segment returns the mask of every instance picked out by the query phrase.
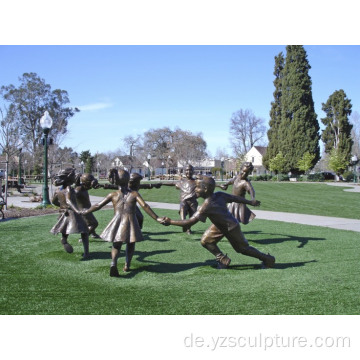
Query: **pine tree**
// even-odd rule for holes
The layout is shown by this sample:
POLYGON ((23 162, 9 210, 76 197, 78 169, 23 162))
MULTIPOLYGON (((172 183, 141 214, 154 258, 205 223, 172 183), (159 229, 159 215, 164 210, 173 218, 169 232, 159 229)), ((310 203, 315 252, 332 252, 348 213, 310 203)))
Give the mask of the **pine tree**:
POLYGON ((269 129, 267 133, 268 139, 268 145, 266 153, 264 156, 263 161, 264 166, 268 169, 270 168, 270 160, 276 156, 279 152, 279 127, 281 120, 281 105, 282 85, 282 81, 284 65, 284 57, 281 51, 275 58, 275 66, 274 70, 275 80, 273 81, 275 88, 273 95, 275 100, 271 102, 270 118, 269 125, 269 129))
POLYGON ((353 142, 351 134, 353 126, 349 121, 348 117, 351 115, 352 109, 351 111, 352 106, 351 102, 347 97, 343 89, 341 89, 334 92, 329 98, 326 103, 322 103, 322 110, 326 113, 326 117, 321 119, 322 123, 326 126, 322 133, 322 140, 325 146, 325 152, 330 154, 333 149, 338 150, 349 163, 350 159, 353 142))
POLYGON ((290 45, 286 47, 286 56, 282 82, 281 111, 281 122, 279 128, 279 133, 281 137, 279 141, 279 149, 287 158, 286 170, 295 174, 299 173, 298 164, 299 160, 303 157, 304 153, 308 152, 315 155, 313 162, 313 166, 317 163, 320 158, 320 154, 319 141, 320 137, 319 132, 319 126, 314 108, 311 85, 312 85, 311 79, 308 73, 311 67, 307 59, 307 55, 303 46, 295 45, 290 45))

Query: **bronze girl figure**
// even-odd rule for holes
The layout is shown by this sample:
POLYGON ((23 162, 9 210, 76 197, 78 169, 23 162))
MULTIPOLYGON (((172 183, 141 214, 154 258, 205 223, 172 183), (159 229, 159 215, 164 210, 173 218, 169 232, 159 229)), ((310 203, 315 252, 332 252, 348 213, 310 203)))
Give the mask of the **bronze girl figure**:
MULTIPOLYGON (((251 183, 248 179, 248 175, 253 171, 253 166, 251 162, 244 162, 240 169, 240 174, 235 177, 224 184, 219 186, 221 189, 226 190, 229 185, 233 184, 232 194, 238 196, 245 197, 246 193, 250 194, 251 200, 255 200, 255 191, 251 183)), ((243 224, 247 224, 254 219, 256 215, 243 203, 238 203, 234 202, 227 205, 230 212, 239 222, 243 224)))
POLYGON ((136 215, 136 205, 139 204, 150 217, 161 223, 164 219, 158 217, 140 195, 137 191, 128 188, 128 184, 130 177, 129 173, 124 170, 119 170, 115 183, 119 185, 120 189, 107 195, 103 200, 98 203, 93 205, 87 210, 80 212, 84 215, 99 210, 112 201, 114 209, 114 216, 107 226, 100 235, 104 241, 112 242, 110 276, 115 277, 119 276, 117 265, 117 261, 122 244, 127 244, 127 255, 125 265, 122 271, 129 271, 131 262, 135 249, 135 243, 143 240, 143 236, 136 215))
POLYGON ((85 259, 89 257, 89 248, 88 227, 83 217, 77 212, 79 211, 77 206, 75 190, 71 186, 75 181, 75 169, 71 168, 67 168, 61 171, 56 177, 54 182, 55 186, 61 186, 55 193, 52 199, 53 204, 60 207, 60 215, 57 222, 50 231, 54 235, 61 233, 62 235, 61 242, 66 252, 71 253, 73 252, 73 248, 67 241, 69 234, 80 233, 84 249, 83 258, 85 259))
MULTIPOLYGON (((88 192, 91 188, 96 189, 100 187, 97 180, 93 175, 88 173, 85 173, 77 176, 76 183, 75 191, 78 208, 81 211, 90 208, 91 204, 90 197, 88 192)), ((98 222, 94 215, 91 213, 87 215, 84 215, 84 219, 87 224, 90 236, 95 239, 99 239, 100 237, 95 231, 98 226, 98 222)))

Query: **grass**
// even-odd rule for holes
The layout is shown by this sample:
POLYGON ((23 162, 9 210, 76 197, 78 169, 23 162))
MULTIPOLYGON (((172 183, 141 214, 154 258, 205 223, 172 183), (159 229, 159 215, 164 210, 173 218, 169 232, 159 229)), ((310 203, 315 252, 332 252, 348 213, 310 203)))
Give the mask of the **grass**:
MULTIPOLYGON (((299 183, 253 182, 253 186, 255 190, 257 199, 261 201, 261 210, 285 212, 327 216, 348 218, 355 219, 360 219, 360 213, 359 209, 360 199, 360 193, 345 192, 344 189, 349 188, 344 183, 344 187, 332 186, 316 183, 299 183)), ((180 192, 174 187, 163 186, 159 189, 145 190, 140 191, 143 198, 148 201, 171 203, 179 203, 179 196, 180 192)), ((92 195, 101 196, 106 196, 109 190, 98 189, 89 191, 92 195)), ((231 185, 226 192, 231 193, 232 187, 231 185)), ((216 191, 222 191, 219 187, 216 191)))
MULTIPOLYGON (((37 217, 0 222, 1 243, 1 273, 0 314, 118 314, 245 314, 310 314, 358 314, 360 310, 358 298, 360 284, 356 276, 360 246, 358 233, 324 228, 284 223, 257 219, 248 225, 242 227, 251 245, 276 256, 277 262, 275 269, 262 270, 258 260, 235 253, 225 238, 220 243, 220 248, 232 258, 230 270, 216 270, 213 256, 200 245, 199 241, 204 230, 209 226, 209 222, 196 224, 193 229, 195 233, 190 236, 183 234, 180 227, 163 227, 145 215, 144 230, 145 241, 137 244, 132 266, 133 272, 121 274, 120 278, 109 278, 110 254, 110 243, 90 239, 91 260, 81 261, 82 246, 78 241, 79 236, 70 234, 69 241, 74 247, 74 254, 66 254, 60 243, 60 236, 55 236, 48 232, 56 221, 56 214, 37 217)), ((95 213, 99 223, 99 233, 106 225, 113 215, 113 210, 103 210, 95 213)), ((177 211, 156 210, 159 216, 166 215, 178 219, 177 211)), ((123 262, 123 252, 119 261, 119 269, 123 262)))

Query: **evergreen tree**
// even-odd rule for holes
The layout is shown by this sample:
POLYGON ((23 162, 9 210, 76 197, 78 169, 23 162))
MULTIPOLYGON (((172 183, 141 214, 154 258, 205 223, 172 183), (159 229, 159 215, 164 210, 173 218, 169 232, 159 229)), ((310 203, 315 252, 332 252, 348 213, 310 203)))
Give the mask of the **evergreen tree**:
POLYGON ((282 85, 282 81, 284 65, 285 60, 282 51, 275 58, 275 66, 274 70, 275 80, 273 81, 275 88, 273 95, 275 100, 271 102, 270 118, 269 125, 269 129, 267 133, 268 139, 268 146, 267 151, 263 159, 263 164, 268 170, 270 166, 270 159, 274 158, 278 154, 279 150, 279 127, 281 120, 281 105, 282 85))
POLYGON ((349 163, 350 159, 353 142, 351 134, 353 126, 349 121, 348 117, 351 115, 352 104, 345 94, 344 90, 341 89, 334 92, 329 98, 326 103, 322 103, 322 110, 326 113, 326 117, 321 119, 322 123, 326 126, 322 133, 322 140, 325 146, 325 152, 330 154, 333 149, 338 150, 345 158, 349 163))
POLYGON ((311 67, 307 59, 307 55, 303 46, 295 45, 290 45, 286 47, 286 56, 282 82, 281 111, 281 122, 279 128, 279 133, 281 137, 279 144, 279 148, 286 157, 287 162, 285 170, 295 174, 299 172, 298 165, 298 161, 303 157, 304 153, 308 152, 315 155, 313 162, 314 167, 320 158, 320 154, 319 141, 320 137, 319 132, 319 126, 314 108, 311 85, 312 85, 311 79, 308 73, 311 67))
POLYGON ((85 173, 91 173, 93 168, 94 168, 94 158, 91 154, 90 150, 85 150, 87 151, 82 151, 79 156, 80 161, 83 162, 84 169, 83 169, 85 173))

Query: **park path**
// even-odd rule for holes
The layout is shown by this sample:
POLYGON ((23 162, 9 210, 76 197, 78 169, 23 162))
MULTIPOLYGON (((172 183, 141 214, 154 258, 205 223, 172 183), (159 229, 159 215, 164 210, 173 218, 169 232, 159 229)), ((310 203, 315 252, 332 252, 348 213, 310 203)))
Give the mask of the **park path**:
MULTIPOLYGON (((360 232, 360 220, 335 217, 320 216, 316 215, 300 214, 281 212, 277 212, 254 209, 257 219, 261 219, 309 225, 326 227, 330 228, 360 232)), ((16 193, 8 198, 8 206, 13 206, 33 208, 39 206, 39 203, 31 202, 26 197, 18 196, 16 193)), ((153 208, 175 210, 179 210, 179 204, 174 204, 158 202, 147 202, 153 208)), ((328 183, 329 185, 336 186, 349 187, 348 189, 344 189, 344 191, 360 192, 360 186, 355 184, 332 183, 328 183)), ((90 197, 92 204, 96 203, 103 199, 103 197, 91 196, 90 197)), ((41 194, 41 185, 38 185, 31 190, 36 190, 38 194, 41 194)))

